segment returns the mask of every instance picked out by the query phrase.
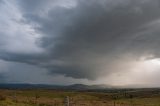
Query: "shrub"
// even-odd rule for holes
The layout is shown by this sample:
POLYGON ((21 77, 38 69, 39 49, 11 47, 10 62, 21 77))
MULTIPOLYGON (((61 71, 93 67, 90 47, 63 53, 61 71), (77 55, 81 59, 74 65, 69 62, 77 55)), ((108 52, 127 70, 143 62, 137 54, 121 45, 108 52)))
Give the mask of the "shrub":
POLYGON ((2 101, 6 100, 6 97, 4 95, 0 95, 0 101, 2 101))

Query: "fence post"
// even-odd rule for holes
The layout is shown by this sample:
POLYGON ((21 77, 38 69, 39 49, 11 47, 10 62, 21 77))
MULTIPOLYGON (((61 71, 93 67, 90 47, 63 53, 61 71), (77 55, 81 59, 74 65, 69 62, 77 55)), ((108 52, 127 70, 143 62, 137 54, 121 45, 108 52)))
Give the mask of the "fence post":
POLYGON ((17 103, 17 96, 16 92, 14 92, 13 97, 13 101, 17 103))
POLYGON ((69 97, 68 95, 67 97, 66 97, 64 102, 65 102, 64 106, 70 106, 69 97))
POLYGON ((114 101, 114 106, 116 106, 115 99, 114 101))

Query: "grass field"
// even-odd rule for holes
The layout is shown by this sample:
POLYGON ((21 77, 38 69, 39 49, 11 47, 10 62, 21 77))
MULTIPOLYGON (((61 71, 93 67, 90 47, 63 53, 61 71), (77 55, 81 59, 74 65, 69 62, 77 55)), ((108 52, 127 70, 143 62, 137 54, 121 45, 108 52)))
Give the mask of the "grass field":
POLYGON ((98 92, 94 91, 90 92, 86 91, 74 91, 46 90, 6 90, 2 89, 4 90, 0 90, 0 106, 64 106, 65 102, 64 102, 66 97, 69 96, 70 106, 160 106, 160 94, 159 90, 150 89, 144 90, 132 90, 124 91, 126 90, 120 91, 121 90, 116 90, 113 92, 98 92))

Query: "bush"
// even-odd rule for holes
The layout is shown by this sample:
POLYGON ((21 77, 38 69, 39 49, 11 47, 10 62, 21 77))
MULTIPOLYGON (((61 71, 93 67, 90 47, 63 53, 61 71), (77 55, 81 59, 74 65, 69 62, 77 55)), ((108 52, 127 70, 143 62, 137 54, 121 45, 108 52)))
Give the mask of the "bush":
POLYGON ((0 95, 0 101, 2 101, 6 100, 6 97, 4 95, 0 95))

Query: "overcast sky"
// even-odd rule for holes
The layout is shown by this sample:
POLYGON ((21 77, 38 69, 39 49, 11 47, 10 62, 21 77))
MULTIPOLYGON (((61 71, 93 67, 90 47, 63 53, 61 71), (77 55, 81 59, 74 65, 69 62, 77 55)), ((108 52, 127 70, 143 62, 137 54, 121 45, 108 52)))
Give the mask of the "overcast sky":
POLYGON ((55 84, 72 84, 76 83, 91 84, 101 84, 118 85, 122 86, 127 85, 136 85, 153 87, 160 86, 160 10, 160 0, 0 0, 0 83, 32 83, 55 84))

